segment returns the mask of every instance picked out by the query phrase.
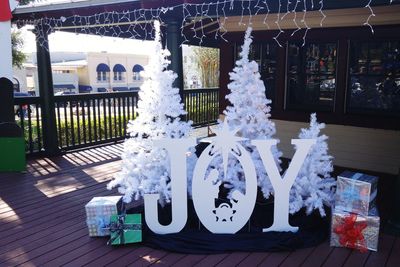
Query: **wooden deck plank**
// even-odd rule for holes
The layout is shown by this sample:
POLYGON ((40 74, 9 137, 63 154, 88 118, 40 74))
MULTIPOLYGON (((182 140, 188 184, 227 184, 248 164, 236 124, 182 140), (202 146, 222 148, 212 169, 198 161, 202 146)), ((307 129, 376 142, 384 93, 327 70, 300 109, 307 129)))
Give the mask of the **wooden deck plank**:
POLYGON ((342 266, 347 259, 351 253, 351 250, 347 248, 335 247, 332 252, 328 257, 322 266, 329 267, 333 267, 342 266))
POLYGON ((329 241, 326 241, 317 246, 313 251, 307 258, 303 263, 301 266, 307 267, 308 266, 321 266, 325 261, 328 256, 329 256, 333 249, 329 244, 329 241))
POLYGON ((152 250, 152 251, 134 261, 127 265, 128 266, 136 267, 139 266, 148 266, 156 262, 163 257, 169 253, 167 251, 159 250, 152 250))
POLYGON ((72 226, 74 227, 63 228, 66 230, 64 231, 60 231, 55 234, 49 236, 41 239, 26 243, 22 244, 18 243, 18 245, 9 248, 4 252, 0 256, 0 263, 22 255, 23 254, 30 254, 30 258, 32 255, 32 251, 36 249, 41 248, 51 243, 55 248, 58 241, 63 244, 69 240, 66 236, 76 232, 82 229, 82 223, 77 224, 72 226), (21 247, 23 244, 23 250, 21 247))
POLYGON ((384 266, 389 256, 393 246, 396 240, 396 237, 384 234, 381 234, 380 239, 380 241, 378 247, 378 252, 371 252, 365 264, 366 267, 384 266))
POLYGON ((9 214, 9 216, 5 216, 1 215, 2 220, 3 220, 0 224, 0 232, 8 230, 18 225, 23 223, 25 224, 36 221, 42 217, 47 216, 54 214, 54 210, 66 210, 71 207, 82 205, 82 201, 87 201, 91 199, 94 194, 100 194, 104 193, 104 189, 106 186, 106 184, 102 183, 94 186, 88 190, 82 190, 81 194, 69 197, 67 202, 64 200, 52 202, 44 207, 37 206, 30 209, 25 209, 21 211, 16 210, 9 214))
POLYGON ((220 267, 227 267, 236 266, 248 256, 249 256, 250 253, 248 252, 234 252, 229 255, 222 261, 215 266, 220 267))
MULTIPOLYGON (((39 258, 35 258, 31 261, 40 266, 47 267, 59 266, 64 265, 87 254, 90 255, 92 251, 99 249, 110 249, 106 244, 108 238, 91 238, 86 235, 64 246, 52 251, 52 260, 48 259, 45 254, 39 258), (55 258, 54 255, 58 255, 55 258)), ((80 265, 74 265, 77 266, 82 266, 80 265)))
POLYGON ((295 251, 290 254, 290 257, 288 257, 282 262, 280 266, 285 267, 287 267, 298 266, 302 264, 314 250, 315 249, 313 246, 312 248, 308 248, 300 249, 295 251))
MULTIPOLYGON (((94 249, 90 247, 93 246, 94 240, 92 240, 87 244, 89 248, 87 251, 86 248, 82 251, 84 253, 74 253, 73 255, 69 255, 70 260, 65 263, 60 263, 64 266, 69 266, 73 267, 78 266, 83 266, 90 263, 91 262, 98 257, 100 257, 105 254, 112 252, 112 251, 116 249, 109 245, 107 245, 108 238, 102 238, 102 242, 96 240, 97 243, 99 243, 99 246, 94 249)), ((50 266, 56 266, 51 263, 47 265, 50 266)), ((100 239, 101 238, 96 238, 96 239, 100 239)))
POLYGON ((268 252, 253 252, 255 253, 250 253, 243 261, 238 264, 238 267, 242 267, 257 266, 267 257, 271 254, 268 252))
POLYGON ((126 266, 131 263, 142 257, 146 256, 147 255, 153 251, 151 248, 142 246, 130 252, 119 258, 114 260, 114 261, 109 263, 109 266, 126 266))
POLYGON ((66 220, 63 216, 67 213, 69 218, 73 218, 81 215, 85 213, 83 205, 89 201, 89 197, 88 199, 83 199, 82 205, 77 205, 63 210, 59 210, 50 215, 46 217, 41 218, 29 224, 25 224, 19 225, 11 229, 5 233, 2 233, 3 238, 0 241, 0 246, 4 245, 10 242, 18 240, 35 233, 47 229, 47 228, 63 222, 66 220))
MULTIPOLYGON (((41 166, 32 171, 31 165, 28 162, 27 173, 23 173, 13 174, 12 176, 8 176, 8 174, 0 173, 0 177, 4 184, 0 189, 0 193, 5 193, 11 190, 15 187, 23 188, 34 182, 51 177, 58 177, 61 175, 77 170, 84 168, 94 168, 99 167, 100 169, 102 165, 107 164, 118 163, 120 162, 119 158, 114 158, 96 162, 77 164, 71 160, 73 154, 67 154, 67 155, 47 160, 57 165, 57 169, 52 169, 47 166, 41 166)), ((41 160, 35 160, 36 162, 41 160)))
MULTIPOLYGON (((99 182, 95 177, 103 178, 108 175, 108 181, 114 173, 120 169, 118 164, 103 165, 98 171, 99 172, 89 176, 84 169, 72 171, 68 173, 63 174, 58 177, 51 177, 52 180, 48 182, 48 188, 39 188, 38 182, 33 183, 26 185, 26 188, 15 187, 12 193, 7 194, 2 192, 1 195, 3 201, 8 202, 0 209, 3 213, 3 209, 8 207, 7 203, 11 203, 15 206, 19 205, 20 206, 28 202, 28 203, 37 199, 53 197, 69 191, 71 189, 82 188, 87 185, 93 184, 99 182), (56 188, 56 186, 62 184, 68 184, 61 188, 56 188), (20 193, 15 194, 16 190, 20 193)), ((99 180, 102 181, 106 181, 105 179, 99 180)))
POLYGON ((271 267, 278 266, 292 253, 290 252, 274 252, 276 253, 272 253, 259 264, 259 266, 266 266, 271 267))
POLYGON ((13 258, 6 261, 5 264, 20 264, 25 263, 29 257, 29 261, 37 265, 37 266, 41 266, 47 262, 75 249, 80 242, 87 239, 87 233, 86 229, 82 229, 78 231, 73 233, 72 233, 61 240, 47 244, 13 258))
POLYGON ((353 250, 350 255, 347 259, 343 266, 345 267, 364 266, 368 258, 371 253, 370 251, 366 252, 363 253, 356 250, 353 250))
POLYGON ((185 257, 185 254, 177 253, 168 253, 163 257, 158 260, 151 265, 162 266, 171 266, 177 262, 184 257, 185 257))
POLYGON ((218 254, 208 255, 199 262, 193 266, 199 267, 203 267, 214 266, 223 261, 226 257, 230 255, 231 254, 224 253, 226 254, 218 254))
MULTIPOLYGON (((27 199, 16 202, 3 196, 2 197, 3 201, 8 205, 2 209, 2 213, 0 213, 1 218, 8 216, 5 213, 12 211, 15 213, 18 213, 18 210, 25 208, 25 209, 30 207, 35 204, 43 204, 43 201, 47 203, 49 198, 56 200, 60 196, 72 193, 77 190, 82 189, 88 188, 96 185, 100 183, 104 183, 110 180, 112 173, 104 173, 103 175, 95 177, 90 178, 92 181, 86 181, 78 182, 67 187, 62 190, 55 190, 47 195, 41 194, 36 197, 30 197, 27 199)), ((32 191, 37 191, 37 188, 32 188, 32 191)))
MULTIPOLYGON (((47 229, 39 233, 43 234, 41 237, 37 238, 33 235, 26 238, 21 241, 27 241, 24 243, 20 242, 14 243, 14 247, 10 246, 5 249, 8 249, 0 254, 0 263, 1 261, 15 257, 25 258, 25 254, 29 254, 29 257, 32 258, 39 255, 43 251, 48 251, 52 250, 62 244, 66 243, 72 237, 77 233, 81 232, 81 236, 87 236, 87 227, 85 223, 85 216, 81 216, 72 227, 60 227, 60 231, 53 233, 47 233, 47 229), (18 250, 18 246, 24 245, 24 249, 22 252, 18 250)), ((111 192, 107 192, 107 194, 112 194, 111 192)))
POLYGON ((203 259, 208 255, 194 254, 196 255, 187 255, 180 260, 178 261, 174 264, 172 266, 176 267, 189 266, 193 266, 200 262, 203 259))
POLYGON ((392 248, 386 264, 387 267, 398 267, 400 264, 400 237, 397 237, 395 242, 392 248))
POLYGON ((95 267, 104 266, 108 265, 122 257, 132 252, 137 249, 141 245, 137 245, 135 246, 131 246, 113 247, 109 252, 97 257, 92 259, 86 266, 89 267, 95 267))

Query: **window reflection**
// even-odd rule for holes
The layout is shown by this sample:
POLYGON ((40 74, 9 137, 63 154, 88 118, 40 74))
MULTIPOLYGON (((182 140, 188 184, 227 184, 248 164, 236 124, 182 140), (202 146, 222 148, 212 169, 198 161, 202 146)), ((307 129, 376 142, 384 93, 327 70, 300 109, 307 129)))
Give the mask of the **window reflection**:
POLYGON ((336 65, 337 43, 311 43, 304 46, 298 43, 290 43, 288 49, 287 79, 287 97, 286 102, 289 109, 327 110, 333 110, 334 99, 336 87, 336 65))
POLYGON ((400 108, 400 41, 380 41, 378 42, 352 42, 350 48, 350 61, 349 70, 350 74, 349 107, 349 111, 364 112, 373 112, 380 111, 399 114, 400 108))

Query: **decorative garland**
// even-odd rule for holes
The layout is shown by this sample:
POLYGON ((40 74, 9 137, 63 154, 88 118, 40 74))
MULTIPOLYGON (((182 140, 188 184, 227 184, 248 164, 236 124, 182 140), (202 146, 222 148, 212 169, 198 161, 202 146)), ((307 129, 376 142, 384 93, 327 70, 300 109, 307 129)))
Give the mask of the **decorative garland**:
MULTIPOLYGON (((263 22, 266 26, 266 29, 271 29, 266 20, 271 13, 270 6, 273 0, 249 0, 251 1, 226 0, 220 1, 197 4, 185 3, 169 7, 164 7, 145 9, 138 9, 131 11, 113 12, 105 12, 87 16, 74 15, 69 17, 51 18, 48 17, 37 19, 20 20, 16 21, 17 26, 21 27, 28 24, 35 26, 37 39, 41 46, 48 47, 46 36, 51 33, 57 30, 69 30, 78 34, 94 34, 100 36, 107 36, 134 39, 154 39, 154 29, 151 21, 158 20, 164 25, 163 19, 168 13, 172 13, 175 9, 182 9, 181 36, 181 45, 187 43, 191 40, 197 39, 200 46, 203 44, 205 38, 210 38, 212 35, 215 39, 219 38, 227 42, 224 36, 227 32, 225 24, 229 16, 238 4, 241 8, 241 18, 238 25, 251 25, 253 17, 257 15, 261 12, 265 12, 265 17, 263 22), (213 25, 217 27, 212 30, 206 31, 207 28, 213 25), (247 21, 244 20, 247 15, 248 17, 247 21)), ((279 0, 277 20, 276 18, 275 22, 278 32, 273 38, 280 47, 282 45, 279 40, 280 35, 285 32, 281 27, 281 22, 288 14, 293 13, 294 17, 293 22, 296 27, 291 34, 291 37, 300 30, 305 29, 303 36, 303 46, 305 45, 307 34, 311 29, 308 25, 306 19, 307 11, 317 10, 321 15, 320 27, 323 27, 323 23, 327 16, 324 12, 324 0, 319 0, 318 5, 314 3, 318 0, 311 0, 311 6, 307 6, 307 0, 287 0, 286 8, 281 5, 283 0, 279 0), (298 22, 297 12, 301 7, 303 15, 299 22, 305 26, 301 27, 298 22)), ((372 0, 370 0, 364 7, 369 9, 370 13, 363 25, 370 27, 372 33, 375 33, 369 20, 376 15, 371 6, 372 0)), ((390 5, 394 0, 389 0, 390 5)))

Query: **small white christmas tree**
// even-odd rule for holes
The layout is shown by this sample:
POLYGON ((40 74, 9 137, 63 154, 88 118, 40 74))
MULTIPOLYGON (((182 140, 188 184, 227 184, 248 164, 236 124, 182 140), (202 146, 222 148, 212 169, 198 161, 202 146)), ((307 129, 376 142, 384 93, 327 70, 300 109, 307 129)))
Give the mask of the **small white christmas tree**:
MULTIPOLYGON (((130 138, 125 141, 124 146, 124 151, 122 155, 122 169, 108 185, 108 188, 118 187, 118 191, 124 195, 124 202, 131 202, 133 198, 137 200, 146 193, 159 193, 161 205, 169 201, 171 197, 170 178, 170 169, 169 158, 165 150, 153 146, 153 141, 162 138, 179 138, 188 137, 191 130, 191 122, 185 122, 180 120, 180 116, 185 114, 179 93, 179 89, 173 87, 173 83, 177 76, 172 70, 166 70, 170 62, 167 58, 170 54, 168 50, 162 49, 160 29, 160 23, 155 21, 155 30, 154 51, 150 57, 149 63, 145 68, 144 74, 145 80, 139 93, 138 109, 137 109, 139 116, 134 120, 129 122, 128 127, 130 138)), ((192 152, 188 159, 188 176, 191 176, 196 158, 195 154, 192 152)))
POLYGON ((321 129, 325 128, 325 124, 317 122, 316 113, 311 114, 309 129, 301 129, 299 136, 300 139, 317 139, 316 144, 312 146, 310 151, 305 160, 290 192, 290 212, 291 214, 295 213, 305 206, 306 210, 306 214, 310 214, 315 208, 319 210, 321 216, 326 216, 324 205, 331 206, 334 196, 334 187, 336 184, 335 179, 332 178, 330 174, 333 170, 332 159, 333 157, 328 154, 328 146, 327 141, 328 137, 325 135, 320 135, 321 129))
MULTIPOLYGON (((255 147, 251 145, 250 141, 257 139, 272 139, 276 131, 275 125, 270 119, 270 106, 271 100, 267 99, 265 92, 265 86, 260 77, 258 64, 254 61, 249 61, 248 55, 252 39, 251 35, 252 29, 249 27, 246 32, 244 42, 239 60, 236 61, 236 66, 230 74, 231 83, 228 84, 228 88, 232 92, 225 97, 233 104, 224 111, 225 117, 230 128, 237 130, 238 136, 248 139, 242 143, 247 150, 251 153, 252 160, 256 167, 258 184, 267 199, 273 191, 272 187, 259 154, 255 147)), ((244 191, 243 172, 242 167, 238 164, 234 157, 229 157, 227 176, 225 178, 220 175, 220 179, 230 184, 235 188, 244 191)), ((274 159, 279 166, 280 158, 282 154, 274 146, 273 151, 274 159)), ((214 166, 222 166, 222 158, 218 162, 214 162, 214 166)))

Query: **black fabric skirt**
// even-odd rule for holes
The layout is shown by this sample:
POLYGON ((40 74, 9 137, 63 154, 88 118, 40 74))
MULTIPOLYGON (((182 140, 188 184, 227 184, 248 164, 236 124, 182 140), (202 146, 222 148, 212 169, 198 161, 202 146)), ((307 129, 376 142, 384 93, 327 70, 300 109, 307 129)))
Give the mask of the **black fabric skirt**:
MULTIPOLYGON (((291 251, 297 249, 315 246, 326 240, 329 235, 330 216, 321 217, 317 211, 307 216, 304 209, 289 217, 290 225, 300 227, 297 233, 288 232, 262 232, 262 228, 267 228, 272 225, 273 219, 273 201, 257 202, 252 215, 248 222, 240 231, 235 234, 214 234, 210 232, 202 225, 195 212, 193 203, 190 199, 188 202, 188 220, 183 230, 178 233, 161 235, 153 233, 147 226, 144 219, 144 210, 143 205, 129 210, 128 213, 141 213, 143 217, 143 244, 150 247, 181 253, 198 254, 206 254, 221 253, 235 251, 260 252, 271 251, 291 251)), ((159 216, 159 220, 161 224, 168 225, 171 221, 171 206, 167 205, 163 207, 158 206, 159 216)), ((325 213, 330 214, 329 208, 325 213)))

